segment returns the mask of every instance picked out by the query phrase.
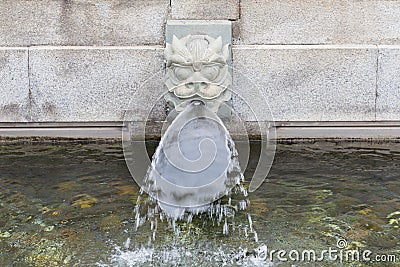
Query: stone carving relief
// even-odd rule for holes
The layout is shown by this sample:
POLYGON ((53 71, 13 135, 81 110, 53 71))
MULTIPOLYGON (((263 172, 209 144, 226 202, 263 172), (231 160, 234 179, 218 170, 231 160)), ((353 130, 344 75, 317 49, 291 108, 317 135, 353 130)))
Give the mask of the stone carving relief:
POLYGON ((230 56, 229 44, 222 46, 222 41, 221 37, 215 38, 205 35, 189 35, 179 39, 175 36, 173 36, 172 44, 167 44, 165 52, 166 66, 166 70, 165 85, 168 91, 165 97, 168 104, 179 112, 183 110, 189 101, 187 100, 201 99, 212 111, 217 112, 221 103, 230 100, 231 96, 232 77, 230 73, 228 64, 230 56))

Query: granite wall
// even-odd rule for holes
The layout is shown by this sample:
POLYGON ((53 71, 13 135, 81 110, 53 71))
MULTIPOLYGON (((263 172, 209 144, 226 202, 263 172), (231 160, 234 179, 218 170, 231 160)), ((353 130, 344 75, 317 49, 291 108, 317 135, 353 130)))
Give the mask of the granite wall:
MULTIPOLYGON (((361 0, 303 1, 217 0, 210 1, 176 0, 47 0, 1 0, 0 7, 0 122, 91 122, 122 121, 124 110, 130 108, 130 100, 142 104, 136 107, 137 117, 145 119, 148 111, 162 92, 163 53, 166 21, 170 19, 228 20, 232 22, 233 34, 233 57, 235 90, 262 90, 266 95, 276 121, 400 121, 400 1, 393 0, 371 1, 361 0), (254 86, 244 85, 242 77, 249 79, 254 86)), ((233 106, 246 120, 253 120, 234 98, 233 106)), ((153 116, 162 119, 165 114, 160 106, 153 116)))

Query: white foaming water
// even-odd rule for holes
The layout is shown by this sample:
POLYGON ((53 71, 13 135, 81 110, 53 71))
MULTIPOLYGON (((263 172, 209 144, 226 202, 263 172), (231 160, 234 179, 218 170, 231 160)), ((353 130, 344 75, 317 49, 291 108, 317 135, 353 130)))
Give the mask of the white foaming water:
POLYGON ((264 246, 262 245, 250 251, 244 248, 238 248, 236 251, 232 250, 228 250, 222 247, 218 247, 211 250, 200 250, 179 246, 171 248, 159 249, 158 250, 141 247, 141 248, 129 250, 115 246, 115 253, 110 259, 110 263, 98 263, 97 265, 101 267, 112 266, 126 267, 137 266, 196 266, 194 265, 203 266, 261 266, 270 267, 278 265, 279 263, 275 264, 267 259, 261 258, 258 255, 260 249, 264 246))

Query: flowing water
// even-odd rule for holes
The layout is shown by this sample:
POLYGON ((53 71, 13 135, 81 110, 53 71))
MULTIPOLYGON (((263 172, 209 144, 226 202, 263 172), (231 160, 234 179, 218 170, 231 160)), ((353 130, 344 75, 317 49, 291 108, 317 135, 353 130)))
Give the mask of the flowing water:
POLYGON ((239 165, 238 154, 233 141, 224 125, 217 115, 211 111, 201 101, 194 101, 187 106, 173 121, 162 137, 159 145, 153 157, 152 163, 149 167, 143 188, 150 195, 166 216, 176 219, 183 217, 186 211, 195 214, 216 209, 210 204, 219 199, 224 195, 232 191, 235 186, 241 188, 244 193, 243 184, 243 175, 239 165))
MULTIPOLYGON (((314 142, 316 143, 278 144, 275 162, 267 179, 259 189, 248 196, 249 205, 241 192, 221 199, 220 205, 238 207, 244 210, 226 209, 227 223, 205 213, 183 220, 177 220, 173 226, 168 219, 147 220, 137 230, 135 210, 140 191, 131 177, 124 160, 122 148, 119 143, 73 143, 51 144, 5 143, 0 146, 0 266, 224 266, 387 266, 397 266, 400 259, 400 143, 342 143, 314 142), (330 248, 337 248, 337 241, 342 238, 348 243, 346 249, 370 250, 375 254, 397 256, 397 263, 383 262, 333 261, 309 262, 284 262, 275 257, 272 263, 262 255, 266 250, 314 250, 318 252, 330 248), (230 210, 235 212, 234 220, 230 220, 230 210), (258 234, 258 243, 251 232, 258 234), (155 227, 158 233, 152 239, 155 227)), ((251 145, 250 163, 244 173, 246 188, 257 163, 257 154, 260 144, 255 140, 251 145)), ((149 149, 155 152, 158 142, 147 142, 149 149)), ((140 200, 144 208, 146 199, 144 194, 140 200)))
POLYGON ((239 164, 238 154, 233 141, 223 123, 215 113, 211 111, 201 101, 193 101, 175 118, 164 134, 153 156, 152 162, 148 169, 145 179, 145 184, 141 189, 135 208, 136 230, 141 231, 139 227, 149 222, 152 234, 149 238, 148 246, 157 241, 156 237, 159 225, 164 221, 170 226, 174 233, 173 244, 180 244, 180 239, 191 233, 193 220, 200 218, 204 221, 201 227, 220 226, 224 235, 236 231, 240 236, 242 231, 247 239, 251 233, 257 242, 257 233, 253 230, 251 215, 248 213, 248 225, 236 225, 235 216, 236 212, 245 210, 248 204, 247 191, 244 187, 244 177, 239 164), (182 228, 180 223, 186 223, 189 227, 182 228))

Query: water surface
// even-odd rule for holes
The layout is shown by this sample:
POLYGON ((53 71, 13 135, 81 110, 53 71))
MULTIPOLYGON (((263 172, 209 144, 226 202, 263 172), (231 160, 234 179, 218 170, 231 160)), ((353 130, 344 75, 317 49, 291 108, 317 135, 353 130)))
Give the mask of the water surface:
MULTIPOLYGON (((140 191, 127 171, 120 143, 84 144, 75 143, 55 144, 1 144, 0 149, 0 266, 188 266, 192 265, 207 266, 225 265, 268 266, 269 262, 257 260, 257 251, 265 245, 270 250, 300 250, 313 249, 317 251, 336 247, 338 238, 344 238, 348 244, 347 249, 371 250, 375 254, 394 254, 400 259, 399 215, 400 207, 400 143, 338 143, 317 142, 298 144, 279 144, 274 164, 268 178, 257 191, 249 195, 250 204, 245 211, 238 211, 227 235, 223 234, 223 224, 209 221, 205 216, 193 218, 192 222, 176 222, 180 235, 176 235, 166 221, 160 223, 155 241, 147 243, 152 234, 151 225, 146 223, 136 231, 134 208, 140 191), (258 236, 258 243, 247 230, 253 226, 258 236), (247 215, 253 219, 251 226, 247 215)), ((275 265, 286 266, 399 266, 394 263, 365 263, 353 262, 335 263, 327 261, 307 264, 298 262, 284 263, 274 260, 275 265)), ((252 161, 245 174, 248 183, 256 162, 257 142, 252 142, 252 161)), ((152 152, 156 146, 156 142, 148 144, 152 152)))

